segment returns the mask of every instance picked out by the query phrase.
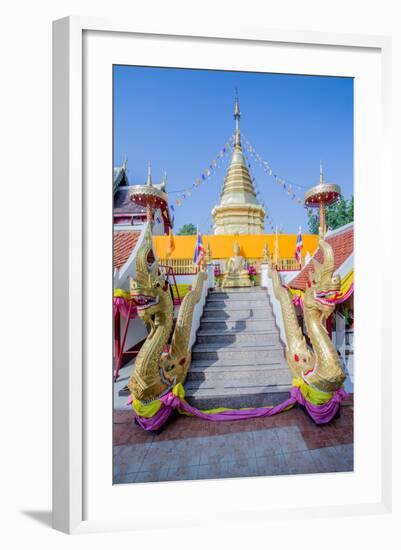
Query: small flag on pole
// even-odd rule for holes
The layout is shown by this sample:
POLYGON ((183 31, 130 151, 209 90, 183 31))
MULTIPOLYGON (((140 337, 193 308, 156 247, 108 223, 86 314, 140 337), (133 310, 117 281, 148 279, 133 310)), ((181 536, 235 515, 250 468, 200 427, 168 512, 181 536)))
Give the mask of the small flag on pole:
POLYGON ((302 236, 301 231, 301 226, 299 226, 298 236, 297 237, 295 253, 295 257, 299 265, 301 265, 301 253, 303 246, 302 236))
POLYGON ((195 265, 200 266, 203 260, 204 256, 204 248, 203 246, 201 234, 199 232, 199 228, 197 228, 197 233, 196 242, 193 261, 195 265))

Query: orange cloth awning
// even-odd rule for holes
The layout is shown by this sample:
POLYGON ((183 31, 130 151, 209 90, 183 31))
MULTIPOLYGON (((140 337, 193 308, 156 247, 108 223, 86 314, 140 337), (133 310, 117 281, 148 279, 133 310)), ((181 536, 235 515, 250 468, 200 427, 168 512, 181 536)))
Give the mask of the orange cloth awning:
MULTIPOLYGON (((270 253, 274 252, 276 234, 248 234, 246 235, 206 235, 202 236, 203 245, 205 248, 209 242, 212 252, 212 259, 226 259, 233 256, 234 244, 237 240, 240 247, 240 255, 248 259, 263 259, 263 247, 267 242, 270 253)), ((175 248, 170 256, 171 259, 193 259, 196 240, 196 235, 189 236, 173 236, 175 248)), ((295 256, 295 251, 297 234, 278 234, 279 246, 279 254, 280 258, 291 258, 295 256)), ((159 259, 165 259, 169 243, 169 236, 154 236, 153 239, 156 254, 159 259)), ((302 255, 303 257, 309 252, 312 256, 318 246, 318 235, 307 235, 302 235, 303 243, 302 255)))

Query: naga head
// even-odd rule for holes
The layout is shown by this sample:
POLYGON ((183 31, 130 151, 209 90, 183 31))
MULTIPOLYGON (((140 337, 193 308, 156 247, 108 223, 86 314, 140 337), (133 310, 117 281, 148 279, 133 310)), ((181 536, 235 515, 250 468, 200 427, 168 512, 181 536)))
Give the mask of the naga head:
POLYGON ((166 301, 171 301, 169 286, 165 279, 164 274, 159 272, 159 264, 156 262, 150 267, 147 260, 148 255, 152 248, 152 244, 150 231, 147 231, 142 244, 137 253, 136 260, 136 271, 135 278, 131 278, 130 283, 130 294, 137 307, 138 316, 146 323, 158 312, 164 309, 166 301))
POLYGON ((314 271, 310 273, 305 294, 304 307, 309 308, 317 308, 327 317, 332 313, 335 307, 335 301, 339 293, 341 285, 341 277, 338 275, 333 275, 334 267, 334 253, 332 248, 326 240, 319 239, 319 247, 323 254, 323 264, 313 259, 312 260, 314 271))

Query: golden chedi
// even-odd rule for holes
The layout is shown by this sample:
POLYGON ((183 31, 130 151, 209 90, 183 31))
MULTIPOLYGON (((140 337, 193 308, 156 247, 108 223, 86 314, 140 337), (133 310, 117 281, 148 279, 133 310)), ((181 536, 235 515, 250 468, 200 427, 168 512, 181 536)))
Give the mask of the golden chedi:
POLYGON ((235 287, 248 287, 252 285, 248 272, 245 266, 245 261, 243 257, 239 255, 240 251, 239 243, 235 240, 234 249, 234 256, 229 259, 226 263, 225 270, 223 277, 222 288, 235 287))
POLYGON ((220 204, 214 207, 212 213, 214 224, 214 234, 219 235, 232 234, 257 234, 264 233, 264 226, 265 210, 258 202, 253 184, 244 157, 241 145, 241 139, 239 127, 240 112, 238 102, 238 98, 236 98, 234 116, 236 123, 235 143, 230 165, 226 174, 220 204))

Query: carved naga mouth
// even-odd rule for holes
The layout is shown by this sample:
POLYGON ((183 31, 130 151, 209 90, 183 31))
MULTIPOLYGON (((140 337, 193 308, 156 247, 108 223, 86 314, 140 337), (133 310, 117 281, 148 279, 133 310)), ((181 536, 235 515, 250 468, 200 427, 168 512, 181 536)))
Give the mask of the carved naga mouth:
POLYGON ((142 294, 135 294, 137 295, 132 295, 132 298, 135 303, 138 310, 144 310, 159 303, 159 297, 154 297, 142 294))
POLYGON ((316 301, 322 304, 327 306, 331 306, 335 305, 336 300, 340 297, 341 293, 338 292, 338 290, 327 290, 329 291, 324 291, 317 293, 315 293, 315 297, 316 301))

